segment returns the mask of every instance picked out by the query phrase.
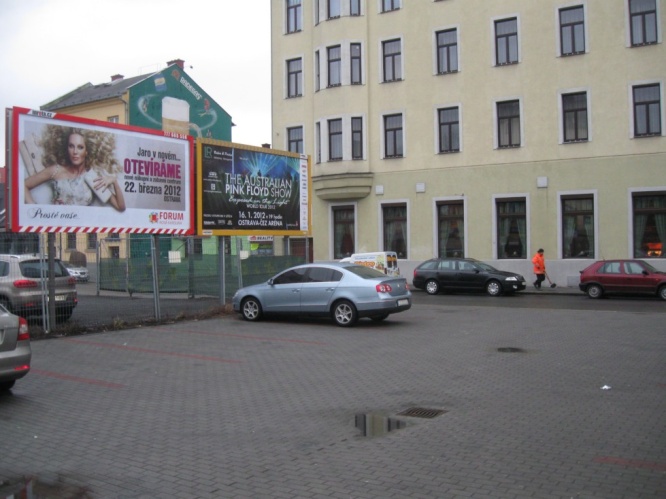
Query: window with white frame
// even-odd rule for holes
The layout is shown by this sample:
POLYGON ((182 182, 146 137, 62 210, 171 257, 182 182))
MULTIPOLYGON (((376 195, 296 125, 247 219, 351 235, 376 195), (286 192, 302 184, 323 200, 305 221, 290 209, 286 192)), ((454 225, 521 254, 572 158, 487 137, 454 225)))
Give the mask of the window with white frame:
POLYGON ((645 85, 637 85, 632 87, 634 122, 634 137, 642 137, 659 136, 662 134, 661 117, 661 88, 660 84, 647 84, 645 85))
POLYGON ((328 135, 329 139, 328 143, 329 151, 329 161, 339 161, 343 159, 343 134, 342 119, 332 119, 328 121, 328 135))
POLYGON ((463 200, 453 200, 451 201, 443 201, 437 203, 437 220, 438 242, 438 255, 440 258, 453 257, 465 257, 464 244, 465 225, 464 204, 463 200))
POLYGON ((632 198, 633 226, 633 248, 634 258, 662 257, 666 256, 666 191, 647 193, 633 193, 632 198))
POLYGON ((594 211, 594 197, 590 194, 585 195, 567 196, 561 196, 562 242, 562 254, 563 258, 595 258, 595 234, 594 211))
POLYGON ((510 100, 512 101, 497 102, 497 142, 499 148, 508 148, 519 147, 521 143, 520 110, 520 102, 517 100, 510 100))
POLYGON ((355 210, 353 205, 351 206, 336 206, 332 207, 333 228, 333 257, 335 260, 351 256, 355 251, 355 210))
POLYGON ((319 91, 321 87, 321 78, 320 55, 320 51, 318 50, 316 51, 315 52, 315 91, 319 91))
POLYGON ((403 114, 392 114, 390 115, 385 115, 383 120, 384 128, 384 157, 387 158, 403 157, 403 114))
POLYGON ((361 14, 361 0, 350 0, 350 15, 353 16, 360 16, 361 14))
POLYGON ((578 92, 572 93, 562 94, 563 142, 567 143, 572 142, 580 142, 589 140, 588 127, 588 105, 587 92, 578 92))
POLYGON ((516 17, 495 21, 495 57, 496 65, 518 64, 519 58, 518 21, 516 17))
POLYGON ((315 160, 318 165, 322 162, 321 149, 321 123, 317 122, 315 125, 315 145, 316 151, 315 160))
POLYGON ((296 32, 301 31, 302 27, 302 0, 287 0, 287 33, 292 33, 296 32))
POLYGON ((563 56, 575 55, 585 53, 585 28, 584 7, 582 5, 578 6, 559 9, 560 34, 560 54, 563 56))
POLYGON ((443 74, 458 72, 458 52, 457 29, 453 28, 436 32, 437 56, 437 74, 443 74))
POLYGON ((387 204, 382 206, 383 247, 383 251, 392 251, 396 253, 399 258, 407 258, 407 208, 406 204, 397 203, 395 204, 387 204))
POLYGON ((292 98, 302 96, 303 87, 302 78, 302 58, 287 60, 287 97, 292 98))
POLYGON ((351 120, 352 149, 352 159, 363 159, 363 117, 352 117, 351 120))
POLYGON ((495 203, 497 222, 497 241, 498 259, 523 259, 527 257, 527 231, 526 198, 505 198, 503 199, 497 199, 495 203))
POLYGON ((302 154, 304 152, 303 145, 303 127, 293 127, 287 128, 288 144, 288 151, 302 154))
POLYGON ((381 0, 382 4, 381 5, 381 11, 384 12, 388 12, 400 9, 401 5, 401 0, 381 0))
POLYGON ((351 84, 353 85, 362 83, 362 52, 360 43, 350 43, 350 58, 351 80, 351 84))
POLYGON ((460 132, 459 107, 448 107, 437 109, 439 137, 439 152, 443 153, 460 152, 460 132))
POLYGON ((341 75, 342 53, 340 44, 327 48, 328 66, 328 87, 341 86, 341 75))
POLYGON ((328 0, 328 8, 327 15, 328 19, 337 18, 341 16, 341 0, 328 0))
POLYGON ((629 0, 630 29, 631 35, 631 46, 638 46, 654 44, 658 42, 658 30, 657 5, 656 0, 629 0))
POLYGON ((383 64, 382 81, 387 82, 398 81, 402 79, 402 52, 401 47, 402 43, 400 39, 382 41, 382 50, 383 64))

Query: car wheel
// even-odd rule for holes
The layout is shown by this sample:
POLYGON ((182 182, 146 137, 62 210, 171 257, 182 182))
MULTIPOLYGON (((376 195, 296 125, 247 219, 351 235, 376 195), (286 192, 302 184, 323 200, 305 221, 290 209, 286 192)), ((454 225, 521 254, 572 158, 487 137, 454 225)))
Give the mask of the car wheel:
POLYGON ((586 291, 589 297, 594 299, 601 298, 603 294, 603 290, 600 286, 596 284, 592 284, 587 287, 586 291))
POLYGON ((432 279, 426 282, 425 286, 425 290, 428 294, 433 295, 435 295, 439 293, 439 284, 436 280, 432 279))
POLYGON ((486 285, 486 291, 488 295, 493 296, 497 296, 501 294, 502 292, 502 287, 501 285, 498 281, 494 280, 490 280, 486 285))
POLYGON ((389 315, 390 314, 380 314, 382 315, 378 315, 372 316, 370 317, 372 321, 379 322, 380 322, 386 319, 389 315))
POLYGON ((345 327, 350 327, 357 321, 358 315, 355 306, 350 301, 342 300, 334 304, 332 312, 332 318, 338 326, 345 327))
POLYGON ((69 320, 73 312, 73 308, 69 307, 56 311, 56 321, 60 323, 67 322, 65 321, 69 320))
POLYGON ((262 312, 261 305, 258 300, 252 297, 244 299, 241 305, 241 309, 243 318, 248 321, 258 321, 261 317, 262 312))
POLYGON ((666 300, 666 285, 662 285, 659 289, 658 291, 658 295, 662 300, 666 300))
POLYGON ((15 382, 15 380, 9 380, 11 381, 0 382, 0 392, 7 391, 8 391, 14 386, 15 382))

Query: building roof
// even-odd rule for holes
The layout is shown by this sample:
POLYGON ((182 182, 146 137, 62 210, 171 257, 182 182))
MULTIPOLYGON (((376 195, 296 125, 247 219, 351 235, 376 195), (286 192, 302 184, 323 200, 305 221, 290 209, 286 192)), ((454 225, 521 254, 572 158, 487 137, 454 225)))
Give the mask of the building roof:
POLYGON ((134 77, 126 78, 119 77, 109 82, 95 85, 89 82, 54 100, 40 107, 41 110, 52 111, 73 106, 114 98, 118 98, 127 92, 129 88, 151 76, 152 73, 134 77))

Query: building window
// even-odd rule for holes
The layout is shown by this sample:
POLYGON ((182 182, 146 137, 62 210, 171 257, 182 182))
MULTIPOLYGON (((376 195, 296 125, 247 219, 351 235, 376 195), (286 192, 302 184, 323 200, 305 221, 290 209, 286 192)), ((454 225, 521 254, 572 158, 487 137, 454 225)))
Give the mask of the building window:
POLYGON ((359 0, 350 0, 350 15, 353 16, 360 16, 361 14, 361 4, 360 6, 361 1, 359 0))
POLYGON ((663 247, 666 243, 666 193, 643 194, 634 194, 633 199, 633 236, 634 258, 657 257, 662 257, 666 256, 666 248, 663 247))
POLYGON ((444 74, 458 71, 458 54, 457 29, 451 29, 447 30, 436 32, 437 52, 437 70, 438 74, 444 74))
POLYGON ((437 204, 438 228, 438 254, 440 258, 449 257, 465 257, 464 248, 464 205, 463 201, 450 201, 437 204))
POLYGON ((383 251, 392 251, 396 253, 399 258, 407 258, 407 243, 406 239, 407 229, 407 207, 403 204, 397 205, 386 205, 382 207, 383 223, 383 251))
POLYGON ((401 42, 401 40, 397 39, 382 42, 383 66, 383 81, 387 82, 402 80, 401 42))
POLYGON ((363 159, 363 119, 360 117, 352 117, 351 122, 352 148, 352 159, 363 159))
POLYGON ((439 142, 439 152, 441 153, 460 152, 460 147, 459 111, 458 107, 442 108, 438 110, 439 142))
POLYGON ((656 0, 629 0, 631 43, 632 47, 657 43, 658 39, 657 32, 657 19, 656 0))
POLYGON ((333 259, 339 259, 351 256, 355 251, 354 237, 355 231, 355 215, 353 206, 337 206, 333 208, 333 259))
POLYGON ((287 129, 288 141, 288 151, 303 154, 303 127, 293 127, 287 129))
POLYGON ((382 0, 382 12, 387 12, 400 9, 401 5, 401 1, 399 0, 382 0))
POLYGON ((343 159, 343 143, 342 123, 342 119, 334 119, 332 120, 328 120, 329 144, 329 161, 339 161, 343 159))
POLYGON ((107 121, 113 123, 119 123, 119 116, 117 115, 113 116, 111 116, 107 118, 107 121))
POLYGON ((328 59, 328 87, 341 86, 341 47, 339 46, 327 47, 328 59))
POLYGON ((319 91, 321 87, 321 78, 320 57, 320 53, 318 49, 315 53, 315 91, 319 91))
POLYGON ((524 198, 521 199, 504 199, 496 201, 497 229, 497 237, 498 259, 522 259, 527 257, 526 238, 527 223, 526 218, 526 202, 524 198))
POLYGON ((518 63, 518 38, 517 19, 514 18, 497 21, 495 21, 496 60, 496 65, 505 65, 518 63))
POLYGON ((559 10, 560 28, 560 52, 563 56, 580 54, 585 52, 585 35, 584 12, 583 6, 567 8, 559 10))
POLYGON ((300 58, 287 61, 288 83, 288 96, 289 98, 302 96, 302 60, 300 58))
POLYGON ((641 137, 661 135, 661 109, 660 84, 652 84, 650 85, 633 86, 633 93, 634 125, 634 137, 641 137))
POLYGON ((361 47, 361 43, 351 43, 350 46, 351 74, 351 84, 362 84, 362 68, 361 47))
POLYGON ((403 157, 403 129, 402 114, 384 115, 384 147, 385 157, 390 158, 399 157, 403 157))
POLYGON ((341 13, 341 0, 328 0, 328 19, 336 18, 340 17, 341 13))
POLYGON ((301 31, 302 27, 302 9, 301 0, 287 0, 287 33, 291 33, 301 31))
POLYGON ((87 236, 87 249, 90 250, 96 250, 97 248, 97 234, 95 233, 88 233, 87 236))
POLYGON ((562 197, 561 202, 562 224, 562 252, 563 258, 594 258, 595 237, 594 216, 594 200, 592 196, 572 196, 570 197, 562 197))
POLYGON ((320 122, 317 122, 315 126, 315 130, 316 150, 316 163, 320 164, 322 160, 321 157, 321 126, 320 122))
POLYGON ((109 232, 106 239, 109 241, 119 241, 120 239, 120 233, 116 232, 109 232))
POLYGON ((75 233, 67 233, 67 240, 66 242, 68 251, 69 250, 76 250, 77 248, 77 234, 75 233))
POLYGON ((587 95, 586 91, 577 93, 565 94, 562 95, 563 125, 563 142, 579 142, 588 140, 588 122, 587 95))
POLYGON ((520 119, 520 105, 518 100, 513 101, 497 102, 498 133, 498 148, 504 148, 519 147, 521 144, 520 119))

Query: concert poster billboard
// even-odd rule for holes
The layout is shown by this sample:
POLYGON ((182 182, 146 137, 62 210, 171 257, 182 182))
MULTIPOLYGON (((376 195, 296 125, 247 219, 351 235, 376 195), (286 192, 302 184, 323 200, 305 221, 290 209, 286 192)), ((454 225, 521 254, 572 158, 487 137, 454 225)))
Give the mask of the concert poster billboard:
POLYGON ((188 235, 194 233, 193 192, 193 139, 186 135, 116 124, 55 113, 14 107, 8 114, 11 139, 8 187, 8 229, 14 232, 98 232, 188 235))
POLYGON ((197 139, 197 233, 204 236, 245 235, 310 236, 311 198, 310 160, 308 156, 290 152, 249 146, 224 141, 197 139))

